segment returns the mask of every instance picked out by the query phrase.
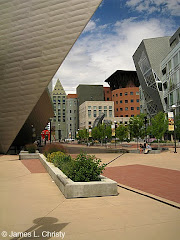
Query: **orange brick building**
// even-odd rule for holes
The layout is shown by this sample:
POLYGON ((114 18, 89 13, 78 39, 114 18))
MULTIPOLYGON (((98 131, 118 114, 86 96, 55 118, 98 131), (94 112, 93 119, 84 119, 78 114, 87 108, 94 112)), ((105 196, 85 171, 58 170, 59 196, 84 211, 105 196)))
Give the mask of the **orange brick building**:
POLYGON ((112 101, 112 93, 110 87, 103 87, 104 91, 104 100, 107 101, 112 101))
POLYGON ((110 92, 111 90, 112 101, 114 101, 114 111, 115 117, 132 117, 140 114, 140 110, 139 89, 139 81, 137 77, 137 75, 135 71, 126 71, 118 70, 113 74, 106 80, 104 81, 106 82, 110 85, 110 89, 106 88, 104 91, 105 95, 105 100, 110 99, 109 95, 108 95, 107 91, 110 92))

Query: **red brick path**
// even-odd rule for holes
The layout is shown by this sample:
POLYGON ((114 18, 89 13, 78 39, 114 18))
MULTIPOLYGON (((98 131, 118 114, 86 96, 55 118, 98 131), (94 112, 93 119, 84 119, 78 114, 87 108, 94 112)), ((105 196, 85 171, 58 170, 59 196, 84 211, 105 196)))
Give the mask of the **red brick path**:
POLYGON ((175 202, 180 203, 180 171, 174 170, 165 169, 161 168, 142 165, 130 165, 124 166, 110 167, 106 168, 103 174, 103 175, 112 179, 121 184, 152 194, 175 202))
POLYGON ((29 159, 25 160, 21 160, 21 161, 28 170, 32 173, 47 173, 46 169, 44 167, 40 161, 39 159, 29 159))

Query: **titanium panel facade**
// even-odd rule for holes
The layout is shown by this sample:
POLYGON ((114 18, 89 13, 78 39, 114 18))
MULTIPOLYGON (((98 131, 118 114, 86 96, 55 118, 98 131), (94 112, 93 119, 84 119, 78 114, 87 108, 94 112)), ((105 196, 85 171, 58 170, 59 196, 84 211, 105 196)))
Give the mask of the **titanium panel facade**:
POLYGON ((145 103, 143 106, 142 112, 146 113, 151 117, 158 113, 159 111, 163 111, 163 105, 161 96, 162 94, 162 87, 161 76, 160 65, 161 61, 165 58, 170 49, 169 42, 169 37, 162 37, 160 38, 146 39, 142 41, 133 56, 133 58, 141 88, 142 90, 141 95, 143 94, 144 100, 145 98, 145 103))
MULTIPOLYGON (((49 83, 66 56, 83 29, 102 0, 92 0, 90 1, 84 0, 13 0, 9 1, 5 0, 1 0, 0 5, 0 93, 0 152, 6 153, 9 148, 36 105, 49 83)), ((50 113, 48 118, 52 115, 50 113)))

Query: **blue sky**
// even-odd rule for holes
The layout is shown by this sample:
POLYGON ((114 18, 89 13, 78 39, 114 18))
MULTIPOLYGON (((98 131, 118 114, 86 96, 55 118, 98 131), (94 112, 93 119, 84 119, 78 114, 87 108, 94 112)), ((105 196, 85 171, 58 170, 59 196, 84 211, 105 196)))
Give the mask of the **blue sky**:
POLYGON ((170 36, 177 30, 180 25, 180 0, 103 0, 96 12, 94 14, 79 38, 73 47, 63 63, 53 78, 53 84, 59 78, 67 94, 76 92, 76 87, 80 84, 101 84, 105 86, 109 86, 103 81, 117 70, 135 70, 132 56, 140 43, 144 39, 157 37, 170 36))

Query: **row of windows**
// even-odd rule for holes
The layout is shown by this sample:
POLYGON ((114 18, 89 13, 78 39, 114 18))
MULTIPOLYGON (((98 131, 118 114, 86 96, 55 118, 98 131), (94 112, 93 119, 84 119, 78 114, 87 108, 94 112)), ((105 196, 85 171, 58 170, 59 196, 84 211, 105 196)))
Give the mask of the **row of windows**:
MULTIPOLYGON (((130 109, 127 107, 125 107, 125 111, 128 111, 130 109)), ((131 110, 135 110, 135 108, 136 107, 131 107, 131 110)), ((123 111, 123 108, 120 108, 120 111, 123 111)), ((138 110, 141 108, 137 107, 136 108, 138 110)), ((118 111, 118 108, 116 108, 116 111, 118 111)))
MULTIPOLYGON (((132 104, 134 101, 134 99, 131 99, 130 101, 132 104)), ((124 100, 125 103, 128 103, 129 101, 128 100, 124 100)), ((139 99, 136 99, 136 102, 139 102, 139 99)), ((123 100, 120 100, 120 103, 123 103, 123 100)), ((116 101, 116 104, 118 104, 118 101, 116 101)))
MULTIPOLYGON (((93 110, 99 109, 100 111, 103 107, 105 110, 108 108, 107 106, 95 106, 91 107, 93 106, 88 106, 88 110, 91 110, 93 107, 93 110)), ((109 110, 110 109, 112 109, 112 106, 109 106, 109 110)))
MULTIPOLYGON (((102 110, 99 110, 99 114, 97 114, 97 110, 95 108, 93 111, 93 115, 91 110, 88 110, 88 117, 93 117, 91 116, 95 117, 99 116, 102 112, 102 110)), ((112 109, 109 109, 109 117, 112 117, 112 109)), ((103 112, 105 115, 106 118, 107 116, 108 111, 106 110, 105 110, 103 112)))
MULTIPOLYGON (((124 95, 127 96, 128 94, 128 92, 125 92, 124 95)), ((130 95, 134 95, 134 92, 130 92, 130 95)), ((123 93, 120 93, 119 96, 123 96, 123 93)), ((139 92, 136 92, 136 95, 139 95, 139 92)), ((118 97, 118 94, 116 94, 116 97, 118 97)), ((115 96, 113 93, 113 98, 115 96)))
MULTIPOLYGON (((62 119, 62 123, 63 122, 65 122, 65 116, 63 116, 63 119, 60 118, 62 117, 60 116, 58 116, 57 121, 60 122, 61 122, 61 121, 62 119)), ((56 122, 56 117, 55 115, 53 121, 56 122)))

